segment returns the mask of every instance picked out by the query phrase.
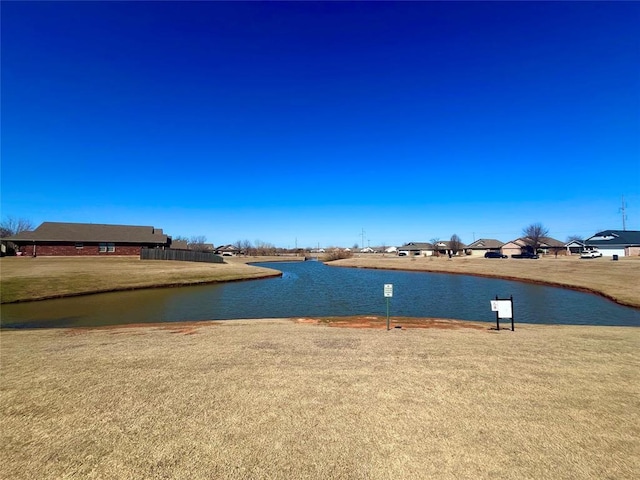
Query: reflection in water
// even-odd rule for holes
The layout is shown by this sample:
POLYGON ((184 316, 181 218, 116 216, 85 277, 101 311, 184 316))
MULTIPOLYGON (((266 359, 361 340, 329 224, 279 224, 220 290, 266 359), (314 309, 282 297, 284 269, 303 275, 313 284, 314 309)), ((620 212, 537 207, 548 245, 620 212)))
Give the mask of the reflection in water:
MULTIPOLYGON (((450 318, 493 322, 496 316, 490 309, 489 301, 497 295, 504 298, 514 295, 514 321, 524 323, 614 325, 640 326, 640 310, 621 306, 598 296, 564 289, 497 279, 458 275, 330 267, 318 262, 278 263, 277 268, 283 271, 282 277, 251 281, 177 288, 167 288, 111 293, 2 306, 2 327, 10 328, 66 327, 247 318, 269 318, 311 316, 386 315, 386 303, 383 296, 383 284, 394 283, 394 296, 391 300, 391 316, 450 318)), ((273 264, 260 264, 273 268, 273 264)))

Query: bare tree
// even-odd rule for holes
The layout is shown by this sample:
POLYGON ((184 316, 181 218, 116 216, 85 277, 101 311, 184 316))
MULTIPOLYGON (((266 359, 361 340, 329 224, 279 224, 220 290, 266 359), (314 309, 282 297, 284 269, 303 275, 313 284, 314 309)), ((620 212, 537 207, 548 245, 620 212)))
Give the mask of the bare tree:
POLYGON ((434 256, 439 257, 440 255, 437 245, 440 241, 441 240, 437 237, 433 238, 428 241, 432 244, 434 251, 434 256))
POLYGON ((549 230, 540 223, 533 223, 523 229, 524 239, 528 246, 532 248, 534 253, 536 253, 544 238, 548 236, 549 230))
POLYGON ((450 239, 449 243, 449 247, 452 255, 457 255, 458 253, 462 248, 463 243, 462 242, 460 238, 457 234, 453 234, 450 239))
POLYGON ((577 242, 584 243, 584 238, 580 235, 569 235, 566 240, 566 243, 577 242))
POLYGON ((206 245, 206 236, 201 235, 197 236, 192 236, 188 242, 188 248, 193 251, 204 252, 209 251, 209 249, 206 245))
POLYGON ((34 229, 32 222, 30 220, 22 218, 16 218, 11 216, 7 216, 0 224, 0 237, 6 237, 15 235, 23 231, 29 231, 34 229))
POLYGON ((242 242, 241 240, 240 250, 245 253, 244 254, 245 256, 253 254, 253 247, 250 241, 248 240, 243 240, 242 242))
POLYGON ((275 246, 267 242, 262 241, 260 240, 256 240, 255 242, 255 246, 256 254, 259 255, 271 255, 275 254, 275 246))

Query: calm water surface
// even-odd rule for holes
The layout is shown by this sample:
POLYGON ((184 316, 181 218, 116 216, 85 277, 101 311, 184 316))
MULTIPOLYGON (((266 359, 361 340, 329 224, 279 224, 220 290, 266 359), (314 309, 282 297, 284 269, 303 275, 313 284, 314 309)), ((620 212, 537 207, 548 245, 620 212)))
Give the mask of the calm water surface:
POLYGON ((283 271, 283 277, 251 281, 178 288, 168 288, 111 293, 2 306, 2 328, 24 328, 94 326, 142 323, 254 318, 277 318, 281 317, 367 315, 386 316, 386 303, 383 293, 383 284, 394 284, 394 295, 390 302, 390 316, 436 317, 495 322, 495 313, 490 310, 490 301, 497 295, 502 298, 514 296, 514 316, 516 323, 570 324, 640 326, 640 309, 621 306, 595 295, 557 288, 496 279, 458 275, 331 267, 318 262, 293 262, 289 263, 263 263, 258 265, 283 271))

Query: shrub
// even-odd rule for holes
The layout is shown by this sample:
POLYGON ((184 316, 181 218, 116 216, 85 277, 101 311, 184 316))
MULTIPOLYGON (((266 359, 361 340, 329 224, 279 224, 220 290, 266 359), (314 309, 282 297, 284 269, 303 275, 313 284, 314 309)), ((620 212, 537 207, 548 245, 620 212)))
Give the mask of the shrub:
POLYGON ((323 261, 328 262, 347 258, 351 258, 354 254, 350 251, 348 251, 337 249, 325 253, 323 256, 323 261))

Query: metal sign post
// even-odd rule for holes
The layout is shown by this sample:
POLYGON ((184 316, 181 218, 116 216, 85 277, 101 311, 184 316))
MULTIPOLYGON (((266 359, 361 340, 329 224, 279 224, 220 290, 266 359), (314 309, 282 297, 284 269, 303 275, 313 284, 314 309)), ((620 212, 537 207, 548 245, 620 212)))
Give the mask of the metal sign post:
POLYGON ((393 296, 393 284, 385 284, 384 287, 384 296, 386 300, 387 314, 387 330, 390 330, 390 323, 389 308, 390 300, 393 296))
POLYGON ((509 299, 499 299, 496 294, 495 300, 490 300, 491 306, 491 310, 496 312, 496 329, 500 331, 500 319, 511 319, 511 331, 514 331, 513 299, 512 294, 509 299))

